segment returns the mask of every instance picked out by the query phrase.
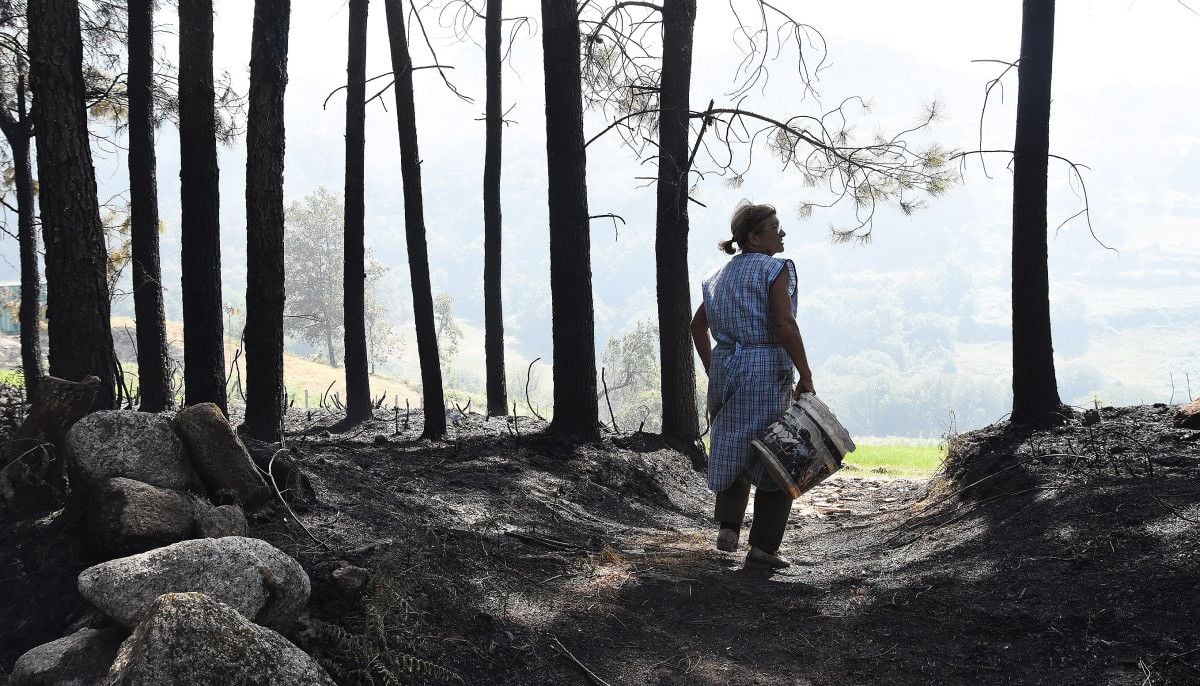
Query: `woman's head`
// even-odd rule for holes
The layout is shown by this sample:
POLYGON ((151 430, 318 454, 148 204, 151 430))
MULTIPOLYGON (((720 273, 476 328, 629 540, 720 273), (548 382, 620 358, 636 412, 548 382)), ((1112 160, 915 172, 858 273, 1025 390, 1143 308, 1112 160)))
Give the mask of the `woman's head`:
POLYGON ((782 252, 783 248, 782 238, 786 235, 781 228, 775 207, 767 204, 753 204, 744 200, 735 210, 731 219, 731 239, 719 242, 719 248, 728 254, 735 254, 734 243, 744 252, 761 252, 770 255, 782 252))

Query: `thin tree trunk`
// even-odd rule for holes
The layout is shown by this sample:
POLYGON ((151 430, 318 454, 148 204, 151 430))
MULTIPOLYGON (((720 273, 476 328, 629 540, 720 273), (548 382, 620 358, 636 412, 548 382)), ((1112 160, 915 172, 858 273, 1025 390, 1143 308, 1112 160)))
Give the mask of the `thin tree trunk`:
POLYGON ((546 108, 552 314, 554 409, 550 430, 558 434, 588 440, 598 439, 598 406, 596 400, 596 381, 593 304, 590 259, 590 240, 586 182, 586 157, 584 148, 580 64, 579 28, 574 0, 542 0, 544 79, 546 108))
POLYGON ((365 302, 366 274, 365 263, 364 192, 365 160, 365 90, 368 11, 368 0, 351 0, 348 45, 345 172, 344 279, 344 339, 347 395, 346 418, 348 423, 357 423, 370 417, 372 413, 368 366, 365 302))
POLYGON ((41 297, 41 280, 38 263, 37 242, 37 232, 34 220, 34 207, 35 199, 31 167, 30 139, 26 136, 18 142, 12 142, 12 151, 18 214, 18 231, 21 273, 21 298, 19 316, 22 365, 27 402, 33 402, 37 397, 40 386, 40 378, 43 372, 40 321, 41 297))
POLYGON ((285 137, 284 120, 284 99, 286 86, 290 8, 290 0, 255 0, 251 53, 247 145, 247 278, 245 347, 247 363, 246 415, 242 430, 249 436, 267 442, 279 441, 283 409, 283 321, 285 298, 283 174, 285 137))
POLYGON ((179 0, 179 105, 182 271, 181 287, 184 333, 184 373, 185 405, 212 402, 227 413, 221 268, 219 172, 217 155, 213 61, 213 0, 179 0))
POLYGON ((405 29, 403 10, 400 0, 384 0, 394 78, 405 209, 405 228, 411 279, 418 354, 421 370, 424 418, 423 438, 439 438, 446 433, 445 407, 433 305, 423 207, 423 202, 411 62, 405 29))
POLYGON ((329 366, 334 368, 338 367, 334 345, 333 326, 327 322, 325 327, 327 351, 327 359, 329 366))
POLYGON ((1054 27, 1054 0, 1024 0, 1023 13, 1016 136, 1014 154, 1012 289, 1013 342, 1013 386, 1014 394, 1012 420, 1020 423, 1045 424, 1053 422, 1061 406, 1056 384, 1049 304, 1047 229, 1047 178, 1054 27))
POLYGON ((21 278, 21 294, 19 312, 21 356, 26 398, 26 402, 34 402, 38 393, 43 370, 40 334, 40 276, 38 263, 36 226, 34 220, 35 204, 30 149, 32 133, 26 105, 24 73, 18 73, 16 94, 17 114, 15 120, 6 110, 0 117, 0 126, 10 146, 12 157, 18 219, 18 236, 21 278))
POLYGON ((502 0, 487 0, 485 23, 486 81, 486 104, 485 108, 486 132, 483 192, 484 214, 484 284, 487 411, 489 416, 506 416, 508 412, 506 381, 502 295, 502 231, 500 190, 502 147, 502 109, 501 32, 502 0))
POLYGON ((698 415, 695 400, 695 369, 689 329, 691 306, 688 266, 688 214, 689 102, 693 33, 696 11, 696 0, 663 0, 663 63, 661 77, 657 200, 656 263, 661 370, 662 430, 663 436, 691 447, 699 434, 698 415))
POLYGON ((128 0, 128 30, 129 164, 131 216, 131 242, 140 410, 154 412, 165 410, 173 405, 169 384, 168 356, 159 254, 159 221, 156 182, 156 162, 154 144, 152 84, 153 72, 153 0, 128 0))
POLYGON ((110 409, 115 403, 116 361, 111 333, 106 247, 101 223, 87 126, 82 71, 82 49, 78 4, 72 0, 31 0, 28 5, 29 47, 37 147, 41 212, 47 281, 47 314, 49 329, 49 374, 75 382, 93 374, 102 382, 93 405, 97 409, 110 409))

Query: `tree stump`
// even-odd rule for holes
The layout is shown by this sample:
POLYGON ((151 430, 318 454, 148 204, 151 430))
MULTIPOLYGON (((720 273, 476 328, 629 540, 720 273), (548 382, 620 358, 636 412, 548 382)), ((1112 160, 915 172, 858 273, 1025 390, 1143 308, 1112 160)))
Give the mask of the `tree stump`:
POLYGON ((78 383, 51 376, 42 376, 39 381, 39 390, 28 415, 11 440, 0 448, 4 470, 0 474, 0 503, 15 517, 25 517, 47 511, 57 505, 63 491, 65 462, 63 446, 66 433, 75 423, 89 412, 100 389, 101 381, 97 376, 88 376, 78 383))

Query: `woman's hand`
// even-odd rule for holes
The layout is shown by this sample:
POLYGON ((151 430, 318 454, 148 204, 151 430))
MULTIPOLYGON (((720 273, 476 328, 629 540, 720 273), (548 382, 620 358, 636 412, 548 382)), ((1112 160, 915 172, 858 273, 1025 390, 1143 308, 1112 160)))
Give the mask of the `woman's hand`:
POLYGON ((815 395, 815 390, 812 378, 808 377, 809 378, 801 378, 797 384, 793 395, 794 399, 798 399, 804 393, 810 393, 815 395))

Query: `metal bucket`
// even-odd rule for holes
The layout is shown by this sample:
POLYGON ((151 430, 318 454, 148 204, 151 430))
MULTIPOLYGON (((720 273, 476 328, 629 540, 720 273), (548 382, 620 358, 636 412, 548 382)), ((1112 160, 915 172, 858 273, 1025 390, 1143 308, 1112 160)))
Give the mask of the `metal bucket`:
POLYGON ((825 404, 813 394, 805 393, 777 420, 751 441, 751 445, 768 473, 777 484, 795 499, 841 468, 843 457, 856 449, 849 434, 825 404))

